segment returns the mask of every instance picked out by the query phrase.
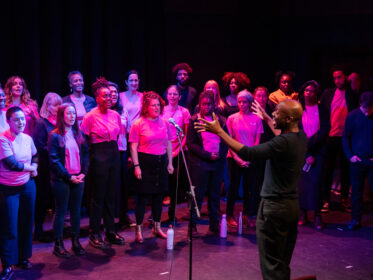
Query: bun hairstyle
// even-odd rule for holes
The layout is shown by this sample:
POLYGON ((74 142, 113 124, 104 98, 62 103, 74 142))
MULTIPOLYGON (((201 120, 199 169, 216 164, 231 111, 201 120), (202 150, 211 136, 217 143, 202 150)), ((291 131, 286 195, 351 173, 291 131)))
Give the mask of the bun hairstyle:
POLYGON ((91 86, 93 95, 94 95, 96 98, 98 94, 98 90, 102 88, 109 88, 109 82, 104 77, 100 77, 96 79, 96 83, 95 81, 91 86))

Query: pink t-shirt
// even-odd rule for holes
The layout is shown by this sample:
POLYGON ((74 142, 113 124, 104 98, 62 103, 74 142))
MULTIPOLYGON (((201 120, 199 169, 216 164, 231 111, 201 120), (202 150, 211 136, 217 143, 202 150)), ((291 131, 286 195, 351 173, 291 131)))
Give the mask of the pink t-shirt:
POLYGON ((128 117, 128 113, 126 109, 124 107, 121 116, 121 130, 118 139, 118 150, 121 151, 126 151, 127 149, 127 135, 128 117))
POLYGON ((85 135, 89 135, 91 143, 99 143, 104 142, 117 141, 121 130, 121 118, 119 114, 115 111, 109 109, 105 114, 101 113, 99 109, 96 107, 86 114, 83 119, 81 126, 81 129, 85 135))
POLYGON ((336 89, 331 105, 331 114, 330 118, 331 122, 331 129, 329 133, 329 136, 336 136, 341 137, 343 134, 345 122, 348 114, 348 110, 345 97, 345 90, 336 89))
POLYGON ((81 97, 77 97, 73 94, 71 94, 70 97, 71 100, 74 105, 75 105, 76 111, 77 116, 78 124, 81 125, 83 118, 87 112, 84 106, 84 102, 86 98, 84 94, 81 95, 81 97))
POLYGON ((30 177, 30 172, 22 171, 12 171, 7 168, 1 160, 8 157, 13 155, 18 162, 25 164, 31 164, 32 156, 36 154, 37 152, 36 148, 32 139, 29 135, 23 133, 19 133, 16 137, 11 136, 10 129, 1 134, 0 139, 0 184, 11 186, 19 186, 23 185, 29 181, 30 177))
POLYGON ((319 114, 318 105, 309 106, 307 105, 306 104, 306 108, 303 113, 302 117, 302 121, 303 129, 306 134, 308 138, 311 138, 320 128, 319 114))
POLYGON ((150 120, 143 117, 138 118, 131 127, 129 137, 129 142, 138 143, 138 152, 140 152, 155 155, 161 155, 166 154, 168 143, 171 139, 172 136, 169 124, 165 120, 160 117, 155 120, 150 120))
POLYGON ((127 92, 122 92, 120 93, 120 97, 123 107, 127 110, 128 114, 128 121, 127 132, 128 134, 132 125, 140 116, 143 93, 137 92, 135 95, 130 92, 125 91, 127 92))
MULTIPOLYGON (((207 132, 201 132, 201 134, 203 145, 204 150, 205 150, 211 153, 219 153, 220 139, 220 137, 213 133, 207 132)), ((210 121, 214 120, 209 116, 205 116, 204 119, 210 121)), ((201 116, 202 115, 198 114, 198 117, 201 118, 201 116)))
POLYGON ((79 147, 74 137, 74 135, 71 129, 64 135, 65 141, 65 167, 67 170, 69 174, 79 174, 81 170, 79 147))
MULTIPOLYGON (((170 118, 173 118, 178 125, 184 130, 184 129, 189 122, 189 121, 191 117, 188 109, 184 108, 185 107, 179 106, 177 107, 176 111, 171 111, 171 110, 170 106, 165 106, 163 111, 162 118, 168 123, 170 118)), ((172 125, 170 125, 171 131, 171 138, 172 148, 173 152, 177 152, 178 154, 179 148, 179 142, 177 136, 177 132, 176 128, 172 125)), ((185 135, 185 130, 184 133, 185 135)))
MULTIPOLYGON (((226 125, 229 133, 232 137, 234 139, 246 146, 251 147, 255 145, 255 141, 257 137, 264 132, 263 129, 262 120, 257 116, 250 112, 249 114, 243 114, 239 112, 228 117, 226 125)), ((229 149, 228 157, 232 157, 231 151, 229 149)))
POLYGON ((26 120, 26 124, 25 128, 23 132, 24 133, 31 136, 33 135, 33 130, 35 126, 36 122, 36 120, 40 118, 36 105, 32 104, 28 105, 26 105, 22 103, 21 105, 9 105, 9 106, 5 108, 5 111, 10 108, 16 106, 20 107, 23 111, 25 115, 26 120))

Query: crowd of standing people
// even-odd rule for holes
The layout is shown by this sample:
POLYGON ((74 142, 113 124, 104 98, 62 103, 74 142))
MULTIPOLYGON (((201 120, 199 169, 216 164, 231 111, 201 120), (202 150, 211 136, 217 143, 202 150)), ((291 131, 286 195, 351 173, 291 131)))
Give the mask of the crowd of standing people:
MULTIPOLYGON (((330 196, 334 171, 339 168, 341 209, 353 215, 347 227, 352 231, 362 226, 362 195, 366 177, 373 190, 373 92, 362 92, 357 72, 348 76, 343 68, 332 68, 334 87, 323 91, 317 81, 309 80, 297 91, 293 87, 295 74, 291 72, 276 72, 277 90, 271 93, 263 85, 252 90, 250 77, 241 72, 228 72, 221 78, 224 86, 222 92, 217 81, 208 80, 200 94, 189 84, 193 69, 186 63, 178 63, 173 69, 176 81, 161 95, 153 91, 139 92, 140 78, 136 70, 128 71, 124 81, 127 90, 121 93, 117 84, 100 77, 91 86, 93 98, 84 93, 85 85, 83 76, 78 70, 68 73, 68 81, 71 93, 64 97, 52 92, 46 93, 40 111, 36 102, 32 100, 24 79, 18 76, 11 77, 0 90, 0 251, 2 266, 1 280, 10 279, 14 264, 26 270, 31 267, 32 239, 42 241, 45 237, 43 225, 47 211, 54 208, 53 239, 55 256, 68 259, 71 254, 64 246, 63 230, 66 214, 70 215, 73 254, 80 256, 86 253, 79 241, 81 211, 82 205, 87 209, 89 217, 89 243, 96 248, 104 248, 106 243, 124 245, 126 241, 117 231, 114 218, 118 218, 120 228, 135 226, 135 241, 142 244, 144 240, 142 227, 147 203, 151 200, 153 235, 160 238, 167 238, 161 227, 162 206, 165 197, 170 197, 167 223, 176 225, 175 209, 178 198, 185 194, 187 182, 180 154, 182 149, 186 152, 192 183, 195 187, 197 205, 200 210, 206 193, 208 197, 209 231, 219 233, 220 199, 225 171, 229 174, 229 182, 226 213, 228 226, 238 228, 235 203, 239 198, 239 190, 242 185, 243 223, 246 228, 258 227, 261 233, 258 241, 260 250, 265 250, 268 221, 277 222, 275 214, 268 220, 264 219, 264 208, 273 210, 283 207, 289 211, 286 215, 292 225, 297 224, 301 226, 309 222, 309 211, 314 211, 314 227, 321 231, 325 226, 322 215, 330 210, 330 196), (242 151, 229 145, 214 133, 197 129, 200 123, 215 122, 235 140, 247 147, 242 151), (291 129, 305 131, 298 139, 288 135, 282 135, 293 146, 284 148, 284 143, 276 137, 287 129, 286 116, 291 119, 291 129), (131 189, 136 196, 135 221, 130 220, 128 202, 131 189), (285 167, 292 164, 302 169, 298 177, 288 181, 285 167), (176 127, 169 123, 170 118, 184 131, 179 142, 176 127), (293 153, 296 164, 286 157, 293 153), (101 233, 101 219, 104 226, 104 239, 101 233), (284 187, 289 185, 293 186, 290 191, 284 187), (294 105, 286 100, 298 101, 294 105)), ((289 228, 289 252, 294 248, 297 228, 289 228)), ((286 275, 291 257, 290 253, 276 275, 286 275)), ((198 217, 194 211, 190 230, 197 236, 198 217)), ((268 260, 261 255, 262 271, 270 271, 268 260)))

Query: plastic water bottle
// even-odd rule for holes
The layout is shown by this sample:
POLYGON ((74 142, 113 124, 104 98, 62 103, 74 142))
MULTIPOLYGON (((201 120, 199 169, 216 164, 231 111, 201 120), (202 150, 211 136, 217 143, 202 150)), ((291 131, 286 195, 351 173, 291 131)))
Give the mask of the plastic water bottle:
POLYGON ((174 244, 174 231, 172 227, 172 225, 170 225, 168 230, 167 231, 167 249, 169 250, 173 250, 174 244))
POLYGON ((222 217, 220 228, 220 237, 223 238, 227 238, 227 225, 226 214, 223 214, 222 217))
POLYGON ((238 235, 242 235, 242 213, 241 211, 239 215, 238 228, 238 235))

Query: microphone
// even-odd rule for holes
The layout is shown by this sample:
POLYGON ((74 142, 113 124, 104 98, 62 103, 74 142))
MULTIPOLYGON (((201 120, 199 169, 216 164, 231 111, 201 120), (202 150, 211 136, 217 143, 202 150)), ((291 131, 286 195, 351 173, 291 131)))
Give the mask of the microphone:
POLYGON ((170 122, 183 137, 184 135, 182 128, 177 124, 173 118, 170 118, 169 120, 169 124, 170 122))

